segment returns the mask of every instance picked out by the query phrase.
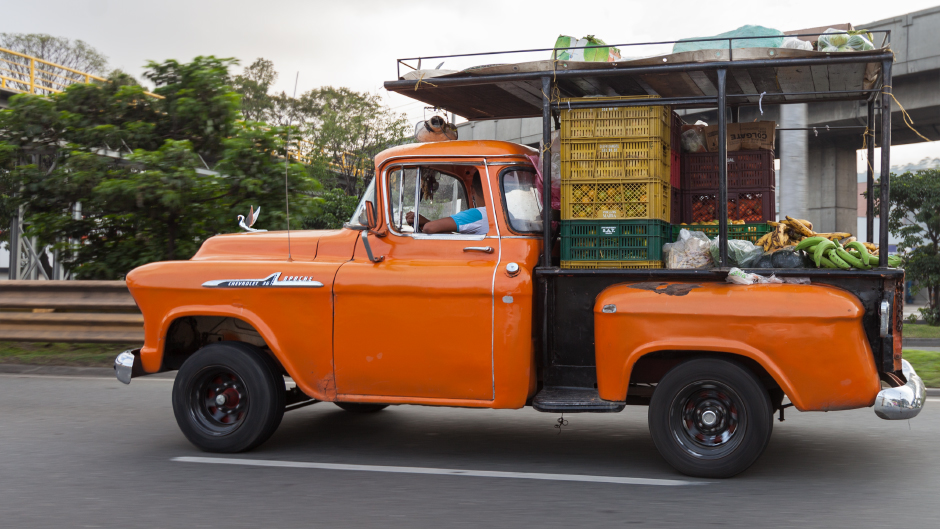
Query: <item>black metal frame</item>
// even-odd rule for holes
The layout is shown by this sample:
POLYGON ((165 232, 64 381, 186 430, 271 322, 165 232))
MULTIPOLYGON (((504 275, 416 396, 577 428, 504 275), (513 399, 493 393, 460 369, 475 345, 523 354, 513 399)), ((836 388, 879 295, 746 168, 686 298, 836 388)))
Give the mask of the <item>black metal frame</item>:
MULTIPOLYGON (((866 311, 864 322, 880 371, 892 371, 893 360, 885 355, 892 349, 882 344, 877 334, 877 304, 882 298, 888 281, 899 281, 904 271, 888 270, 888 223, 890 183, 891 93, 893 53, 885 49, 879 53, 853 54, 806 58, 785 58, 676 64, 633 67, 611 63, 611 69, 562 71, 443 77, 433 78, 435 87, 469 86, 518 81, 540 81, 542 96, 542 142, 545 149, 551 146, 552 121, 560 110, 579 108, 649 106, 651 100, 552 102, 552 80, 583 77, 599 77, 711 70, 716 72, 718 92, 715 96, 658 98, 654 103, 685 108, 718 107, 718 160, 727 159, 728 100, 755 97, 760 94, 727 94, 727 71, 742 68, 871 63, 880 62, 882 67, 882 89, 848 91, 773 93, 773 97, 806 96, 772 104, 786 104, 867 100, 868 118, 865 137, 868 157, 867 200, 867 240, 873 242, 874 185, 875 109, 877 94, 881 93, 881 165, 879 246, 883 249, 878 269, 870 271, 777 270, 777 276, 810 276, 813 281, 850 289, 863 301, 866 311), (845 94, 816 101, 813 95, 845 94)), ((556 350, 556 338, 565 343, 566 338, 554 331, 556 296, 565 298, 569 316, 561 333, 578 332, 580 336, 593 331, 593 313, 590 306, 599 288, 627 280, 642 281, 714 281, 723 279, 728 267, 727 163, 719 165, 719 198, 720 270, 564 270, 551 265, 552 248, 551 207, 543 208, 543 251, 539 266, 535 271, 540 292, 537 309, 541 314, 540 338, 542 383, 546 386, 591 387, 593 371, 575 364, 583 351, 572 351, 562 364, 556 365, 552 357, 556 350), (574 280, 578 281, 576 291, 564 285, 574 280)), ((384 83, 387 89, 414 88, 415 82, 401 80, 384 83)), ((551 174, 550 156, 542 156, 542 175, 551 174)), ((543 204, 551 204, 551 186, 543 185, 543 204)), ((496 54, 553 51, 557 48, 495 53, 496 54)), ((465 54, 460 55, 425 57, 431 59, 495 54, 465 54)), ((890 43, 890 30, 870 31, 885 34, 883 46, 890 43)), ((727 40, 730 51, 733 39, 718 38, 702 40, 727 40)), ((736 112, 731 116, 734 122, 738 121, 736 112)), ((737 103, 729 108, 738 108, 742 103, 737 103)), ((672 42, 635 44, 668 44, 672 42)))

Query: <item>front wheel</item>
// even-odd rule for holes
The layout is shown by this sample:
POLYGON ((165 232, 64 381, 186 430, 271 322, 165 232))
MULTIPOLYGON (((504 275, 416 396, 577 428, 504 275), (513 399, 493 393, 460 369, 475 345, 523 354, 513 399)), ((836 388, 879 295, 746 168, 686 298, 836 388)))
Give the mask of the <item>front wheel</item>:
POLYGON ((764 452, 772 431, 773 412, 768 393, 752 372, 736 362, 710 358, 687 361, 677 366, 664 376, 655 390, 650 404, 648 420, 653 442, 666 461, 680 472, 691 476, 709 478, 728 478, 745 470, 764 452))
POLYGON ((285 407, 285 390, 284 379, 273 360, 255 347, 241 342, 218 342, 203 347, 185 361, 178 372, 173 389, 173 408, 178 425, 189 441, 204 451, 228 453, 247 451, 266 441, 274 432, 282 419, 285 407))

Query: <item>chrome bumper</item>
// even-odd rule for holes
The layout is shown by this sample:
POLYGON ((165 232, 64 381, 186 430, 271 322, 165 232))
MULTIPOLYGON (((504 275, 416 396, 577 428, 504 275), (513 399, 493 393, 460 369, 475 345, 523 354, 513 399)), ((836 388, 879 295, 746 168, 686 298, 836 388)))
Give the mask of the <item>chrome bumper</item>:
POLYGON ((129 384, 134 376, 138 376, 141 369, 138 359, 139 349, 134 350, 127 350, 119 354, 115 360, 114 365, 115 374, 117 379, 124 384, 129 384), (136 371, 134 365, 137 364, 136 371))
POLYGON ((926 397, 926 389, 922 379, 918 376, 909 362, 902 359, 902 373, 907 380, 906 384, 898 387, 882 389, 877 395, 874 406, 875 414, 882 419, 893 420, 911 419, 917 416, 923 408, 926 397))

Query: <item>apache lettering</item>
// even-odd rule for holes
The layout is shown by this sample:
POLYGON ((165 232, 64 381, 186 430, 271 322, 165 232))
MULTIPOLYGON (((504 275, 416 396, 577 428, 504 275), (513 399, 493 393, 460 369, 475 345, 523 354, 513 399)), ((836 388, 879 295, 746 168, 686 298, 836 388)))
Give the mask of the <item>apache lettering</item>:
POLYGON ((280 280, 281 272, 276 272, 263 279, 245 279, 213 280, 204 282, 201 286, 209 288, 242 288, 265 287, 298 287, 319 288, 324 285, 320 282, 315 280, 310 276, 287 276, 280 280))

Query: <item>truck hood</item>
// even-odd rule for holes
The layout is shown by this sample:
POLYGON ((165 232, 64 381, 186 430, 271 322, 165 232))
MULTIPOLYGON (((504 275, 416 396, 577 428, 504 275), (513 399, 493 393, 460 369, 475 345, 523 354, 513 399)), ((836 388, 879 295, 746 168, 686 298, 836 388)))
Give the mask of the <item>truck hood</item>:
MULTIPOLYGON (((198 252, 191 258, 195 261, 204 261, 219 260, 223 261, 238 260, 285 260, 288 255, 288 231, 276 231, 274 232, 261 232, 226 234, 212 237, 204 242, 198 252)), ((340 230, 303 230, 290 232, 290 255, 295 260, 309 261, 316 259, 321 242, 336 242, 325 246, 338 249, 347 246, 344 242, 348 240, 348 250, 341 253, 350 254, 358 233, 352 230, 342 229, 340 230)))

